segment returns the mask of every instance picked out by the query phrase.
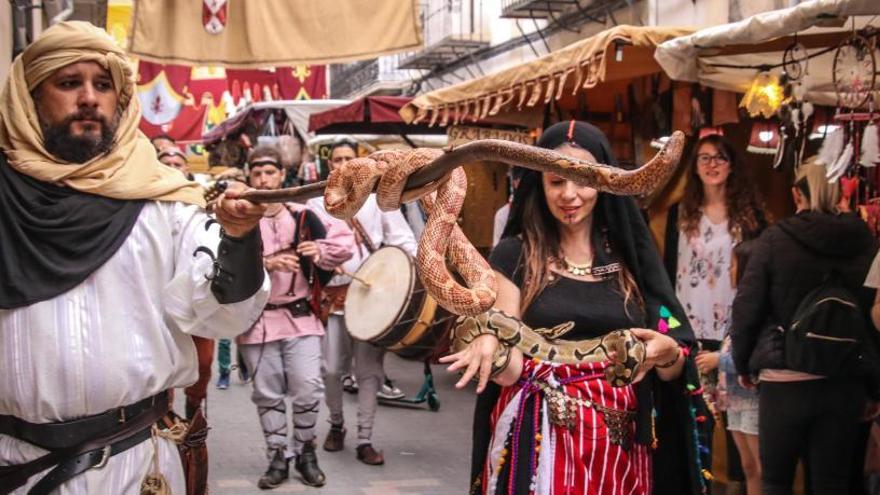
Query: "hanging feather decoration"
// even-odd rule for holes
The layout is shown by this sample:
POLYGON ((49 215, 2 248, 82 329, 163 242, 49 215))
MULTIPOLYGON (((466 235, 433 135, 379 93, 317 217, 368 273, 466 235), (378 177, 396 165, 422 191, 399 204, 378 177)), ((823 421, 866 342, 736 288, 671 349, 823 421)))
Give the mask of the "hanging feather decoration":
POLYGON ((809 133, 808 128, 811 124, 814 111, 814 107, 812 103, 808 102, 804 102, 799 116, 798 127, 798 131, 796 139, 795 152, 795 168, 802 162, 805 148, 809 133))
POLYGON ((878 139, 878 129, 876 125, 872 123, 867 126, 864 130, 861 146, 861 153, 860 164, 865 167, 874 167, 880 160, 880 139, 878 139))
POLYGON ((852 142, 848 142, 844 148, 843 152, 832 165, 827 167, 826 176, 830 183, 837 182, 846 172, 854 155, 854 147, 852 142))
POLYGON ((842 151, 844 146, 844 135, 843 128, 839 127, 826 136, 819 152, 818 156, 814 162, 818 165, 824 165, 829 166, 835 163, 842 151))

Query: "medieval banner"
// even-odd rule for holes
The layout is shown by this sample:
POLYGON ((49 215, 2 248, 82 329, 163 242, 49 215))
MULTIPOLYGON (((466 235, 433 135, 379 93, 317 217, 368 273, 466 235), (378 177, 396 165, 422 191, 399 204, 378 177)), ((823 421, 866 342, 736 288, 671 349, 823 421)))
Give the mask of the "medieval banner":
POLYGON ((133 23, 128 46, 129 52, 141 59, 161 63, 173 63, 187 65, 217 65, 229 68, 253 68, 336 63, 373 58, 382 55, 414 50, 422 45, 417 0, 263 0, 257 1, 235 0, 170 1, 164 0, 138 0, 134 5, 133 23))

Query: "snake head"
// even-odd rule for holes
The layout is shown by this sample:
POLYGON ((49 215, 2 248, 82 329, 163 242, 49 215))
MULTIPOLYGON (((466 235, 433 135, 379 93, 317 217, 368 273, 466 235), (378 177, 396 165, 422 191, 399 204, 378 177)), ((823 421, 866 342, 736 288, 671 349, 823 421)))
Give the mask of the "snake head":
POLYGON ((367 157, 358 157, 332 169, 328 177, 324 197, 325 207, 328 213, 337 218, 345 220, 354 216, 360 209, 373 191, 376 183, 387 165, 382 162, 377 162, 367 157))

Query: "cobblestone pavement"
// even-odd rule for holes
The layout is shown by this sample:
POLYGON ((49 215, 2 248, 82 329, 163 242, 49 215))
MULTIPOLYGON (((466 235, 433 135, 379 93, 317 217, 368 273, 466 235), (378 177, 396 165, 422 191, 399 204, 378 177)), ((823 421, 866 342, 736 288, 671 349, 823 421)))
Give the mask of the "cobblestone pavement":
MULTIPOLYGON (((291 464, 291 480, 270 492, 257 489, 256 483, 267 464, 255 406, 250 401, 250 385, 241 383, 234 372, 230 388, 221 392, 215 388, 216 364, 208 394, 208 412, 211 429, 208 439, 210 462, 210 492, 216 495, 282 493, 311 493, 349 495, 430 495, 463 494, 467 491, 470 457, 472 412, 475 396, 473 389, 458 392, 453 387, 456 378, 439 365, 432 366, 441 404, 438 412, 429 411, 425 403, 412 409, 380 405, 374 430, 373 445, 384 452, 386 464, 378 467, 364 465, 355 459, 356 395, 345 393, 345 418, 349 430, 344 451, 331 453, 319 449, 329 427, 326 408, 323 402, 318 424, 319 462, 329 481, 323 488, 306 487, 295 477, 296 473, 291 464)), ((386 358, 386 372, 408 396, 414 396, 423 382, 422 363, 403 360, 390 354, 386 358)), ((178 399, 177 410, 182 412, 182 400, 178 399)))

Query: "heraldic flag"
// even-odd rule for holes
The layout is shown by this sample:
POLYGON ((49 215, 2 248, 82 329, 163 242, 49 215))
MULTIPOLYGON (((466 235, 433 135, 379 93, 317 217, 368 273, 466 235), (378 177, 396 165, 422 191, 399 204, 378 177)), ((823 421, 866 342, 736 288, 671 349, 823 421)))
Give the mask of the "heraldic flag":
POLYGON ((231 68, 252 68, 337 63, 374 58, 383 55, 418 49, 422 43, 416 0, 210 0, 196 1, 138 0, 134 5, 133 21, 128 50, 138 58, 162 64, 215 65, 231 68))

